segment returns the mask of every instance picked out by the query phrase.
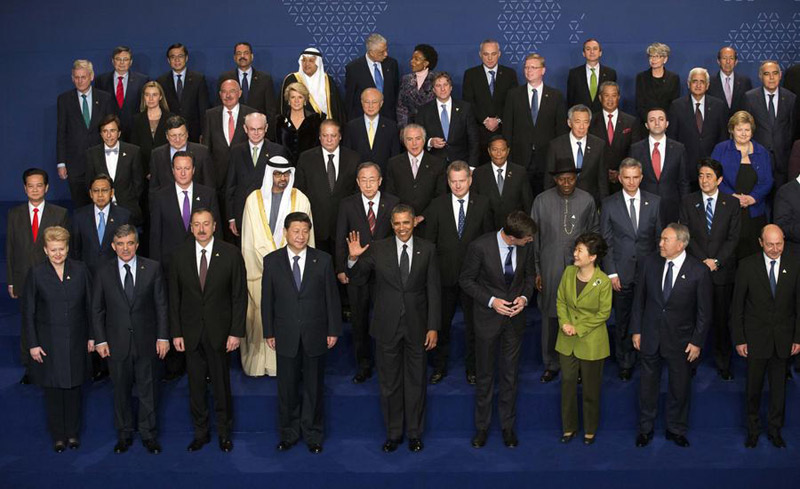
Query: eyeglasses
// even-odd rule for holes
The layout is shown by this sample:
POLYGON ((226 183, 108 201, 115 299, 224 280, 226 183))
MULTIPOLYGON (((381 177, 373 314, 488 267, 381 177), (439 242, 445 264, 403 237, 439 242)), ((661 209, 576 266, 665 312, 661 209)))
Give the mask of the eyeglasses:
POLYGON ((113 61, 120 63, 126 63, 131 62, 132 58, 129 57, 125 58, 115 57, 114 56, 113 61))
POLYGON ((177 55, 169 55, 168 58, 170 60, 176 60, 185 59, 187 55, 183 54, 179 54, 177 55))

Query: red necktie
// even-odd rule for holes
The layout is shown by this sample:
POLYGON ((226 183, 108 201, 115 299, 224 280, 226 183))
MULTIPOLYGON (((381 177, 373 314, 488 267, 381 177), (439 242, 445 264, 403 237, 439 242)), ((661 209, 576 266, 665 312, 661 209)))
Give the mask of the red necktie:
POLYGON ((232 142, 233 136, 234 136, 235 128, 235 124, 231 110, 228 110, 229 117, 228 122, 228 138, 229 146, 232 142))
POLYGON ((659 181, 662 169, 661 156, 660 149, 659 151, 658 147, 660 143, 655 141, 654 145, 654 149, 652 155, 652 163, 653 169, 655 173, 656 179, 659 181))
POLYGON ((614 127, 612 123, 613 114, 609 114, 608 117, 607 134, 609 146, 613 145, 614 133, 614 127))
POLYGON ((116 89, 116 98, 118 106, 121 110, 124 102, 124 93, 123 80, 123 76, 118 76, 118 81, 116 89))
POLYGON ((34 207, 33 212, 34 212, 32 224, 32 230, 33 242, 35 243, 37 239, 38 235, 39 227, 39 220, 38 215, 39 209, 34 207))
POLYGON ((371 236, 374 235, 376 226, 376 217, 373 209, 374 201, 368 201, 369 207, 367 218, 371 236))

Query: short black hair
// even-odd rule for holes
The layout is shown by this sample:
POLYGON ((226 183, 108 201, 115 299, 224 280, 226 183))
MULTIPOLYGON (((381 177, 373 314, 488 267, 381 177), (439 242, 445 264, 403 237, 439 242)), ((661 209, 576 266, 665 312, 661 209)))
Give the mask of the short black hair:
POLYGON ((167 48, 166 55, 167 59, 169 56, 169 52, 173 49, 182 49, 183 52, 185 56, 189 55, 188 49, 184 44, 180 43, 173 43, 167 48))
POLYGON ((27 183, 27 178, 34 175, 41 175, 43 178, 44 184, 47 185, 49 184, 49 177, 46 171, 42 169, 38 168, 29 168, 23 172, 23 184, 26 185, 27 183))
POLYGON ((307 223, 310 230, 312 226, 312 222, 309 216, 304 212, 291 212, 285 217, 284 224, 284 228, 287 229, 290 227, 293 222, 298 222, 307 223))
POLYGON ((438 59, 438 54, 434 47, 430 45, 426 44, 419 44, 414 47, 414 51, 419 51, 429 63, 428 70, 433 71, 437 65, 438 59))
POLYGON ((410 213, 413 220, 416 216, 415 212, 412 206, 405 204, 401 203, 392 208, 391 213, 391 219, 394 215, 402 213, 410 213))
POLYGON ((211 210, 211 209, 204 207, 198 207, 200 208, 193 209, 190 216, 190 223, 194 216, 195 215, 201 213, 208 213, 211 215, 212 219, 213 222, 217 222, 214 216, 214 214, 211 210))
POLYGON ((490 138, 488 142, 488 146, 491 146, 492 143, 496 141, 501 141, 505 142, 506 146, 509 146, 507 138, 506 138, 501 134, 495 134, 490 138))
POLYGON ((533 237, 536 233, 538 229, 534 220, 525 211, 517 210, 507 214, 503 227, 503 232, 507 235, 519 239, 523 239, 529 237, 533 237))
MULTIPOLYGON (((652 107, 647 110, 646 115, 645 113, 646 118, 649 117, 649 113, 653 111, 660 111, 664 113, 665 117, 666 120, 669 121, 669 115, 667 110, 661 107, 655 106, 657 107, 652 107)), ((645 123, 647 122, 645 119, 645 123)))
POLYGON ((186 120, 182 116, 178 115, 173 115, 168 117, 165 123, 166 131, 179 128, 186 125, 186 120))
POLYGON ((575 247, 582 243, 586 247, 589 254, 596 256, 595 264, 599 265, 600 260, 606 255, 608 247, 606 242, 600 233, 593 232, 587 232, 578 236, 575 241, 575 247))
POLYGON ((174 162, 176 158, 181 157, 186 157, 190 158, 191 161, 194 168, 194 156, 192 152, 187 150, 184 151, 178 151, 173 155, 172 160, 172 165, 174 168, 174 162))
POLYGON ((101 180, 107 181, 112 188, 113 188, 113 179, 107 174, 103 173, 99 173, 95 175, 94 176, 89 183, 89 189, 96 181, 101 180))
POLYGON ((112 52, 112 58, 116 57, 119 54, 125 52, 129 53, 129 54, 132 60, 133 56, 132 51, 130 47, 122 45, 115 47, 113 51, 112 52))
POLYGON ((723 171, 722 164, 718 161, 714 159, 709 157, 705 157, 698 160, 697 168, 698 174, 701 168, 706 167, 712 170, 715 174, 718 179, 723 176, 723 171))
POLYGON ((235 54, 237 49, 236 48, 240 45, 245 45, 250 51, 252 55, 253 50, 252 45, 248 42, 244 41, 240 41, 240 42, 235 43, 234 48, 234 54, 235 54))
POLYGON ((101 120, 98 126, 98 132, 102 133, 102 129, 107 125, 113 122, 117 125, 117 129, 121 132, 121 122, 119 117, 115 114, 106 114, 101 120))

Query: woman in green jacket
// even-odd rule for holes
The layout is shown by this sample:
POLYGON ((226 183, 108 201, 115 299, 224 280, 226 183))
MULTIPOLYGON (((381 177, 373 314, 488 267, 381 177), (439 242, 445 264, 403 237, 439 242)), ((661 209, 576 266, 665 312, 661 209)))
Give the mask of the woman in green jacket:
POLYGON ((610 278, 595 265, 601 261, 607 250, 607 245, 599 233, 584 233, 577 238, 573 254, 574 264, 565 269, 557 292, 557 312, 560 327, 555 348, 560 355, 562 374, 562 386, 561 407, 563 431, 561 442, 565 444, 574 438, 578 430, 577 386, 579 374, 582 378, 583 392, 584 442, 588 445, 594 442, 599 421, 600 395, 604 359, 610 355, 609 342, 606 321, 610 315, 612 304, 612 289, 610 278))

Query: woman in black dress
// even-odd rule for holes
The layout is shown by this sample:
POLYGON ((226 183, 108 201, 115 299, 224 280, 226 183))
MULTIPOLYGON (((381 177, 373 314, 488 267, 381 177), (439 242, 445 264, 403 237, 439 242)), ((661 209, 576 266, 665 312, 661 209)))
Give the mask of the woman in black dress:
POLYGON ((319 130, 322 119, 319 114, 309 109, 306 105, 309 96, 309 92, 303 84, 296 82, 288 85, 285 89, 283 94, 286 109, 284 113, 277 116, 275 125, 276 137, 276 142, 284 146, 290 154, 290 161, 292 165, 296 165, 300 154, 304 151, 320 145, 319 138, 319 130))
POLYGON ((647 113, 654 108, 660 108, 668 112, 672 101, 680 97, 680 80, 678 75, 665 69, 670 53, 670 48, 665 44, 656 42, 647 47, 646 51, 648 55, 650 68, 636 75, 636 110, 641 122, 647 122, 647 113))
POLYGON ((140 112, 134 115, 131 132, 131 143, 139 147, 142 165, 146 178, 150 179, 150 161, 151 151, 156 147, 167 144, 165 122, 171 115, 164 93, 163 89, 157 81, 149 81, 143 87, 140 112))

